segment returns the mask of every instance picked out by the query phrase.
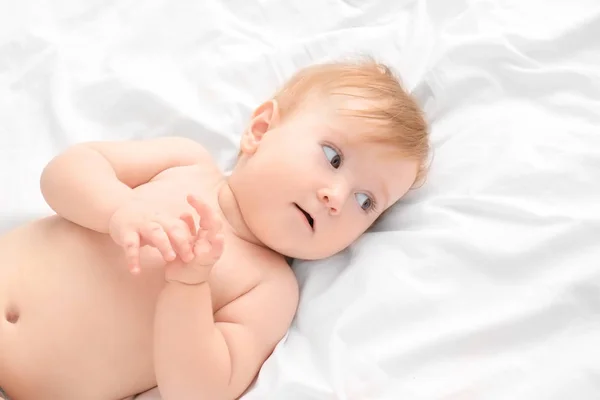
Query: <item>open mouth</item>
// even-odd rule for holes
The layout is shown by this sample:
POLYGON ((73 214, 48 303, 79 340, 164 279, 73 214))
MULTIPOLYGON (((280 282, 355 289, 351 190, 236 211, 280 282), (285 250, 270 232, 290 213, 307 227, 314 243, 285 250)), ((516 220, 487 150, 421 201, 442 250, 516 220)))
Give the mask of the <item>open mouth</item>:
POLYGON ((314 220, 309 213, 302 209, 299 205, 294 203, 294 204, 304 215, 307 221, 311 228, 314 228, 314 220))

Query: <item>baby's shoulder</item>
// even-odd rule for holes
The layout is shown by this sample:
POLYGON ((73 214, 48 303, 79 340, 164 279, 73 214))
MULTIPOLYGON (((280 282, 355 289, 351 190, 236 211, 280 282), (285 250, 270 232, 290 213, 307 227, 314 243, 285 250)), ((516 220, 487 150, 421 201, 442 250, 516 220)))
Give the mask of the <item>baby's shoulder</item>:
MULTIPOLYGON (((226 235, 226 241, 222 257, 213 269, 210 281, 211 286, 215 292, 220 294, 219 302, 224 305, 259 286, 278 286, 277 292, 283 293, 294 302, 298 295, 298 284, 295 276, 285 257, 269 249, 258 246, 231 235, 226 235)), ((278 300, 274 297, 273 302, 278 300)))

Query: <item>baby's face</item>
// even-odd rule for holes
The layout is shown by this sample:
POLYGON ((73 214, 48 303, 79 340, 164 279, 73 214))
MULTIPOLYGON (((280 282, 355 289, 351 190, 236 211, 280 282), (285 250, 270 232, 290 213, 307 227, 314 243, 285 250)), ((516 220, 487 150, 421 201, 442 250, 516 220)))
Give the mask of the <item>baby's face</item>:
POLYGON ((361 139, 360 128, 356 123, 325 111, 315 112, 302 111, 264 134, 255 152, 251 155, 239 173, 246 182, 252 182, 251 187, 238 193, 237 199, 246 223, 255 236, 268 247, 290 257, 302 259, 318 259, 330 256, 344 249, 368 229, 381 213, 404 195, 414 182, 418 167, 417 162, 403 158, 386 145, 373 143, 361 139))

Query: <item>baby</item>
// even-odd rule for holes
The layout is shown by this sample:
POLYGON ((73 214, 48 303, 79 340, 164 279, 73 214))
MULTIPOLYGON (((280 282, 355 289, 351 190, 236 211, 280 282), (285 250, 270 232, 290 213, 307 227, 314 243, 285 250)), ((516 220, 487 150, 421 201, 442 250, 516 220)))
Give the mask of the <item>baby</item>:
POLYGON ((249 388, 261 367, 290 326, 298 304, 299 288, 285 257, 312 260, 326 258, 348 247, 387 209, 423 178, 429 149, 427 127, 421 110, 384 65, 370 62, 320 64, 299 71, 274 96, 256 109, 242 135, 238 161, 230 176, 224 176, 205 149, 191 140, 174 137, 137 141, 83 143, 72 146, 49 162, 41 176, 42 195, 56 214, 0 235, 0 386, 11 400, 121 400, 156 387, 164 400, 237 399, 249 388))

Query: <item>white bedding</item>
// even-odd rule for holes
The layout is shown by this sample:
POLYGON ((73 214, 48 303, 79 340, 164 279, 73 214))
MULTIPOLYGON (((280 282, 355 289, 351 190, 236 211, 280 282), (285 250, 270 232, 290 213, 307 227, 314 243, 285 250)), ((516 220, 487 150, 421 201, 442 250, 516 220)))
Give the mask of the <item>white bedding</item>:
POLYGON ((293 265, 303 288, 300 307, 292 328, 262 369, 258 380, 243 400, 416 399, 583 400, 600 398, 600 29, 600 3, 596 0, 369 1, 349 0, 204 0, 200 1, 28 0, 16 2, 0 1, 0 230, 49 212, 38 190, 40 168, 56 153, 75 142, 102 139, 137 138, 176 134, 200 140, 227 169, 236 155, 237 139, 251 111, 297 68, 313 62, 365 53, 391 64, 423 104, 431 123, 435 157, 427 186, 412 193, 354 247, 331 259, 293 265))

